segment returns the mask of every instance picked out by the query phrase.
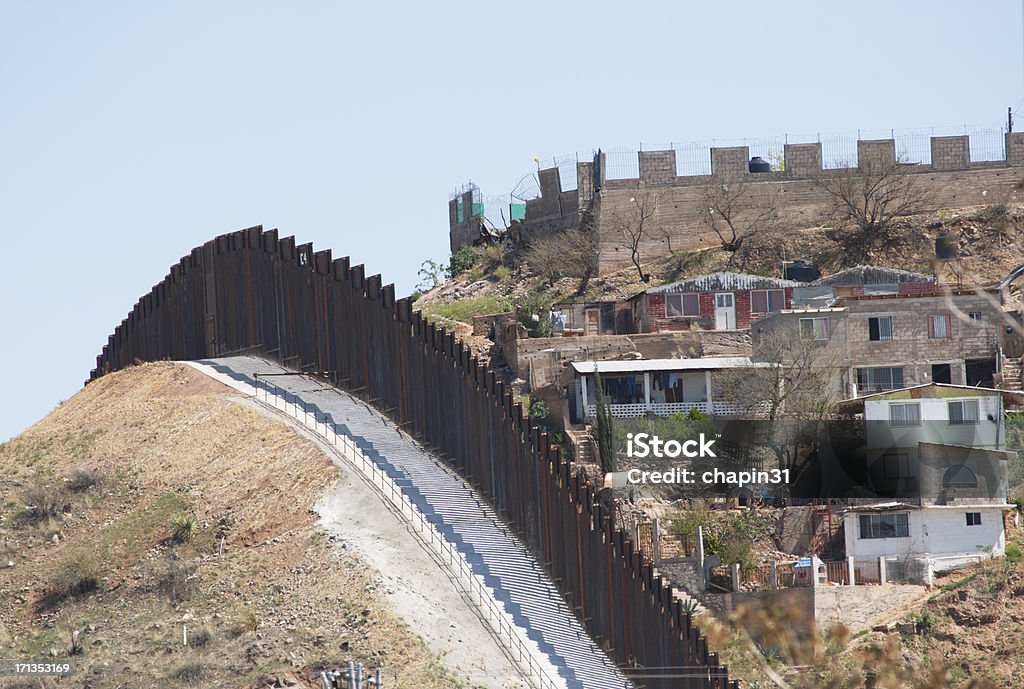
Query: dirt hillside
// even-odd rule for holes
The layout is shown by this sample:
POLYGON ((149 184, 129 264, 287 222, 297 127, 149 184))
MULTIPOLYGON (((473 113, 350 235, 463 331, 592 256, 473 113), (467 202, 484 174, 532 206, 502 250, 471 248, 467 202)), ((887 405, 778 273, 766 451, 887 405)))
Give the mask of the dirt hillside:
POLYGON ((99 379, 20 436, 0 447, 0 471, 6 479, 0 487, 0 641, 5 659, 70 659, 78 669, 66 680, 7 681, 3 686, 148 687, 217 687, 314 686, 314 668, 356 659, 371 667, 384 664, 386 686, 459 687, 439 657, 382 603, 378 576, 355 555, 330 543, 310 508, 334 487, 339 472, 315 446, 289 428, 229 399, 235 393, 182 364, 146 364, 99 379))

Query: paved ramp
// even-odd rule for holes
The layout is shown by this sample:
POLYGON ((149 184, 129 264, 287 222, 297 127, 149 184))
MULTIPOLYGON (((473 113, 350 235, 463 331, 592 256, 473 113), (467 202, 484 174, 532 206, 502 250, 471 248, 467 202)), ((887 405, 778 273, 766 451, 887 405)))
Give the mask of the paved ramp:
MULTIPOLYGON (((314 406, 320 420, 338 425, 338 432, 352 436, 364 454, 389 476, 418 507, 421 512, 469 562, 475 574, 482 577, 487 587, 570 689, 618 689, 632 687, 608 656, 594 644, 544 571, 521 542, 470 485, 375 410, 349 395, 313 379, 292 375, 266 378, 295 398, 288 400, 314 406)), ((287 373, 281 366, 255 357, 230 357, 202 362, 240 381, 253 384, 257 374, 287 373)))

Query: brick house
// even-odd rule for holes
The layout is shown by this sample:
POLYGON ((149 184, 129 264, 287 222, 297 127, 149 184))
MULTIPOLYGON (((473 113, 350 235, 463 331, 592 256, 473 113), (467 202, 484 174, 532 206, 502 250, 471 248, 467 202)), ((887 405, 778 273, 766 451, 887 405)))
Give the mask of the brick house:
POLYGON ((934 383, 992 387, 997 377, 999 351, 1005 330, 998 294, 992 290, 983 293, 936 284, 915 283, 901 286, 899 293, 850 295, 834 299, 829 308, 801 308, 785 309, 759 322, 751 333, 754 360, 762 360, 768 355, 765 343, 771 343, 770 334, 779 331, 804 340, 813 340, 826 350, 821 359, 838 368, 840 396, 853 397, 910 386, 934 383))
POLYGON ((636 331, 641 333, 696 329, 743 330, 750 327, 751 322, 769 314, 790 308, 793 296, 793 289, 800 284, 794 281, 732 272, 720 272, 651 288, 630 298, 636 331))

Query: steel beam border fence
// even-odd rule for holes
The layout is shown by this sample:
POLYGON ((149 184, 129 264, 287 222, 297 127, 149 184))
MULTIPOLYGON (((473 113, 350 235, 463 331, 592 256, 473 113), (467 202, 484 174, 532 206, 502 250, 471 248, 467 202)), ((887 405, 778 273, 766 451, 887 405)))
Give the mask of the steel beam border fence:
POLYGON ((428 520, 392 478, 363 453, 350 435, 339 431, 338 425, 327 421, 326 415, 318 416, 318 409, 290 393, 262 378, 257 380, 255 386, 232 379, 204 363, 188 362, 193 367, 252 397, 257 401, 294 419, 332 448, 337 455, 359 472, 366 481, 411 529, 414 536, 434 555, 437 562, 453 576, 453 580, 468 596, 479 617, 491 630, 496 639, 536 689, 562 689, 565 685, 552 679, 539 656, 539 649, 523 638, 522 630, 497 603, 493 595, 465 558, 428 520))
POLYGON ((345 257, 333 260, 331 250, 314 252, 313 247, 259 226, 219 236, 183 257, 163 280, 138 301, 104 346, 90 379, 144 361, 201 359, 256 352, 293 370, 311 372, 369 402, 417 440, 443 457, 485 496, 543 564, 592 637, 628 675, 634 671, 650 689, 725 689, 738 687, 673 593, 670 584, 643 558, 631 536, 616 524, 614 516, 597 498, 596 490, 577 474, 494 373, 449 331, 413 312, 411 298, 395 299, 395 289, 345 257))

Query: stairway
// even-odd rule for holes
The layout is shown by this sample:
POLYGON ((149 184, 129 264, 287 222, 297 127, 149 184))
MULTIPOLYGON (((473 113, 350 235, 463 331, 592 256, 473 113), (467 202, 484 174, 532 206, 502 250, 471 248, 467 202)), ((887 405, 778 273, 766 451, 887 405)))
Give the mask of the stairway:
POLYGON ((565 432, 574 450, 574 462, 581 464, 599 464, 597 450, 591 437, 586 429, 567 428, 565 432))
MULTIPOLYGON (((618 689, 632 687, 612 661, 593 641, 563 599, 553 582, 519 539, 467 482, 396 428, 386 417, 348 394, 298 376, 281 376, 273 378, 275 384, 291 393, 300 401, 314 405, 343 431, 354 439, 361 450, 396 482, 413 503, 466 559, 508 614, 544 654, 566 687, 573 689, 618 689)), ((223 372, 251 383, 253 374, 285 371, 280 366, 254 357, 234 357, 210 361, 223 372)))
POLYGON ((1003 361, 1003 366, 1002 371, 1003 379, 1000 388, 1004 390, 1021 391, 1024 387, 1022 383, 1022 359, 1006 357, 1003 361))

